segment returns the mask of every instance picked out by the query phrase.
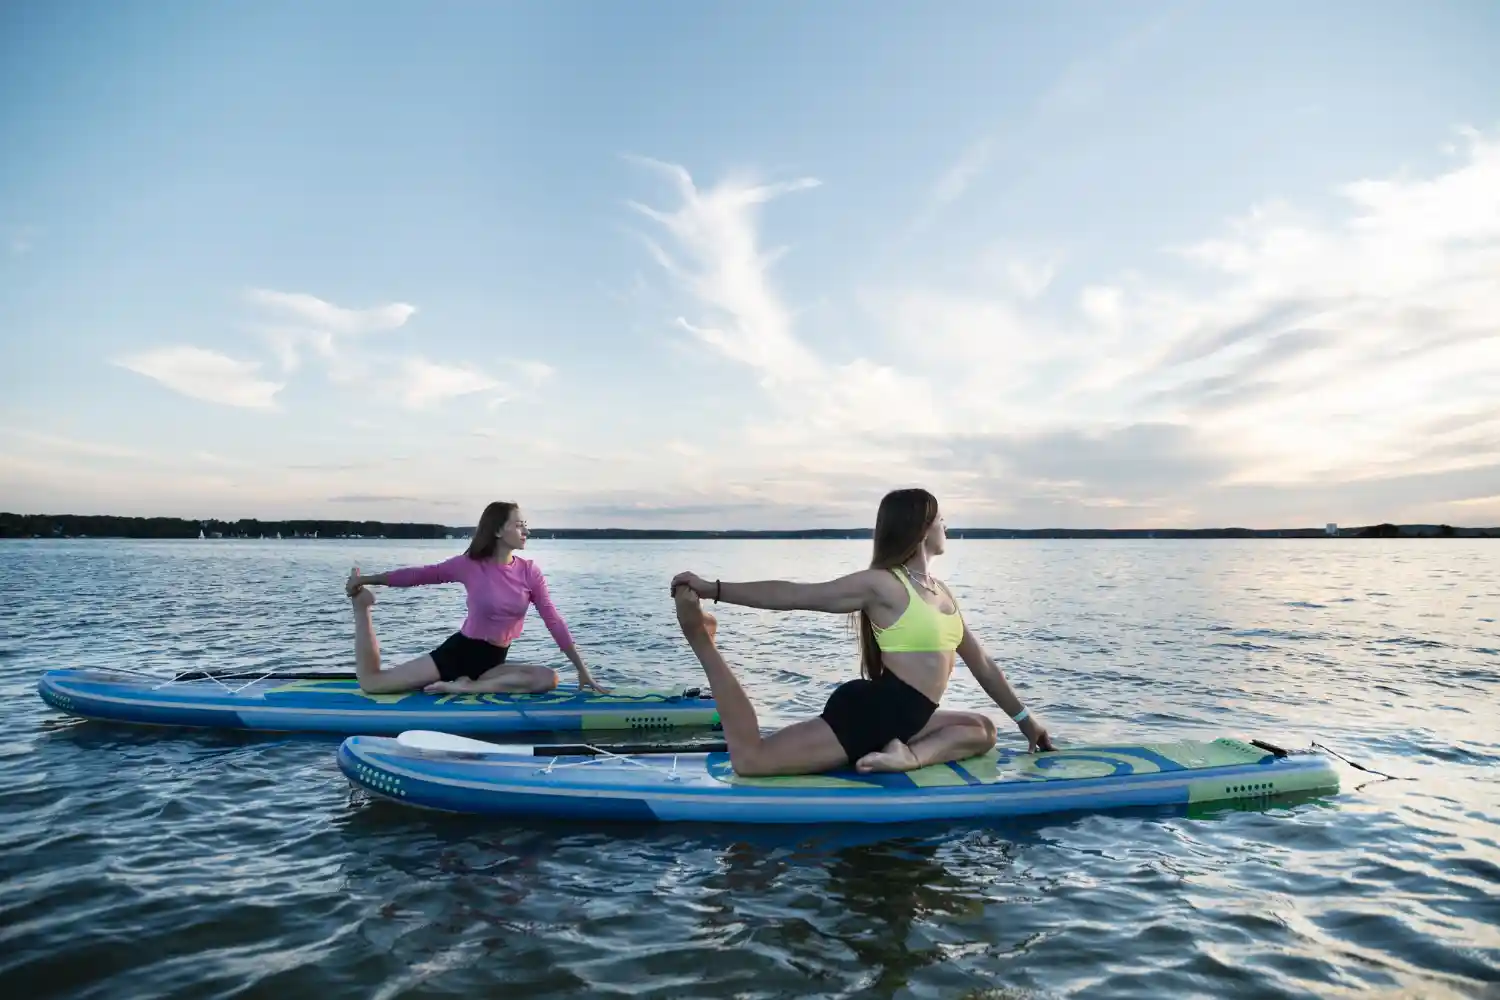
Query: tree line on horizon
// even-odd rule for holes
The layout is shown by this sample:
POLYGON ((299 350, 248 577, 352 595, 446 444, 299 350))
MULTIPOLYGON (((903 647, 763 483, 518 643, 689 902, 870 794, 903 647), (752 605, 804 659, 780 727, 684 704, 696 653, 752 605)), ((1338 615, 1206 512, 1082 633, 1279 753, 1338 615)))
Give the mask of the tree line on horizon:
MULTIPOLYGON (((469 539, 474 527, 421 523, 312 519, 266 520, 247 518, 232 521, 159 517, 130 517, 107 515, 30 515, 0 512, 0 538, 86 538, 184 539, 195 538, 302 538, 469 539)), ((950 528, 949 537, 981 539, 1110 538, 1329 538, 1324 528, 1253 529, 1228 527, 1204 529, 1066 529, 950 528)), ((870 539, 870 527, 844 529, 726 530, 680 529, 582 528, 533 529, 533 538, 578 539, 751 539, 870 539)), ((1500 537, 1500 528, 1467 528, 1442 525, 1386 523, 1339 529, 1339 537, 1500 537)))

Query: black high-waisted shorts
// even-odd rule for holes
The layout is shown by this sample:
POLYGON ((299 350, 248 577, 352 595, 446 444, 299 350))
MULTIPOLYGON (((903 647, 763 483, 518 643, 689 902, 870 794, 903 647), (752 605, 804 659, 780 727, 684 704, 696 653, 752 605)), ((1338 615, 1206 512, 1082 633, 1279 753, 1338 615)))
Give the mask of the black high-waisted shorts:
POLYGON ((884 670, 876 680, 861 678, 843 683, 829 696, 821 715, 833 731, 852 763, 868 753, 880 750, 893 738, 909 742, 928 722, 939 706, 888 670, 884 670))
POLYGON ((439 646, 430 652, 443 681, 453 681, 461 677, 476 679, 489 670, 505 662, 509 646, 499 646, 455 632, 439 646))

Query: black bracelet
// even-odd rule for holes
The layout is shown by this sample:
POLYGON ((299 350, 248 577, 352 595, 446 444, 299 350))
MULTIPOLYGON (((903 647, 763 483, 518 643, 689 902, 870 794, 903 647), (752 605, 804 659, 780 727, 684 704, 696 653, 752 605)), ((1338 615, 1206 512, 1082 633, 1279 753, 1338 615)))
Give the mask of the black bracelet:
POLYGON ((716 588, 714 598, 714 602, 718 604, 721 591, 721 582, 716 579, 716 588))

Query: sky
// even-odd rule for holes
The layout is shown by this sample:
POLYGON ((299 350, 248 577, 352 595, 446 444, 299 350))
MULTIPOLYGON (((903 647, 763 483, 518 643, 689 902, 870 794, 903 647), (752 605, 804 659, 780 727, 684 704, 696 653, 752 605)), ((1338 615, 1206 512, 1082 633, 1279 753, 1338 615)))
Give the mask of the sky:
POLYGON ((919 484, 937 493, 949 527, 1293 527, 1384 522, 1500 526, 1500 4, 1477 2, 1180 3, 854 2, 475 4, 331 0, 208 5, 191 0, 9 0, 0 14, 0 511, 225 518, 346 518, 470 525, 490 499, 519 501, 532 527, 778 528, 868 526, 884 491, 919 484))

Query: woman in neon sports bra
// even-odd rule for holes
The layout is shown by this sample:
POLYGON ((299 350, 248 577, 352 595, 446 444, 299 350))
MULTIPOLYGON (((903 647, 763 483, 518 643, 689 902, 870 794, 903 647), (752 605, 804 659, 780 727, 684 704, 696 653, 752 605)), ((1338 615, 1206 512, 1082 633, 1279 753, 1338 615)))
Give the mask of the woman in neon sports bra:
POLYGON ((817 773, 853 763, 858 771, 903 771, 964 758, 988 751, 996 742, 995 724, 982 713, 939 709, 957 656, 962 658, 983 689, 1016 722, 1031 751, 1055 749, 1046 728, 1021 703, 1002 672, 967 626, 948 587, 927 573, 929 560, 945 550, 945 527, 935 498, 924 489, 890 491, 878 506, 871 567, 828 582, 804 584, 781 581, 740 582, 706 581, 687 571, 671 581, 680 627, 705 670, 718 708, 732 766, 739 775, 756 776, 817 773), (808 610, 858 614, 863 677, 841 684, 830 696, 821 714, 762 737, 755 711, 715 644, 717 621, 699 607, 700 597, 768 610, 808 610))

